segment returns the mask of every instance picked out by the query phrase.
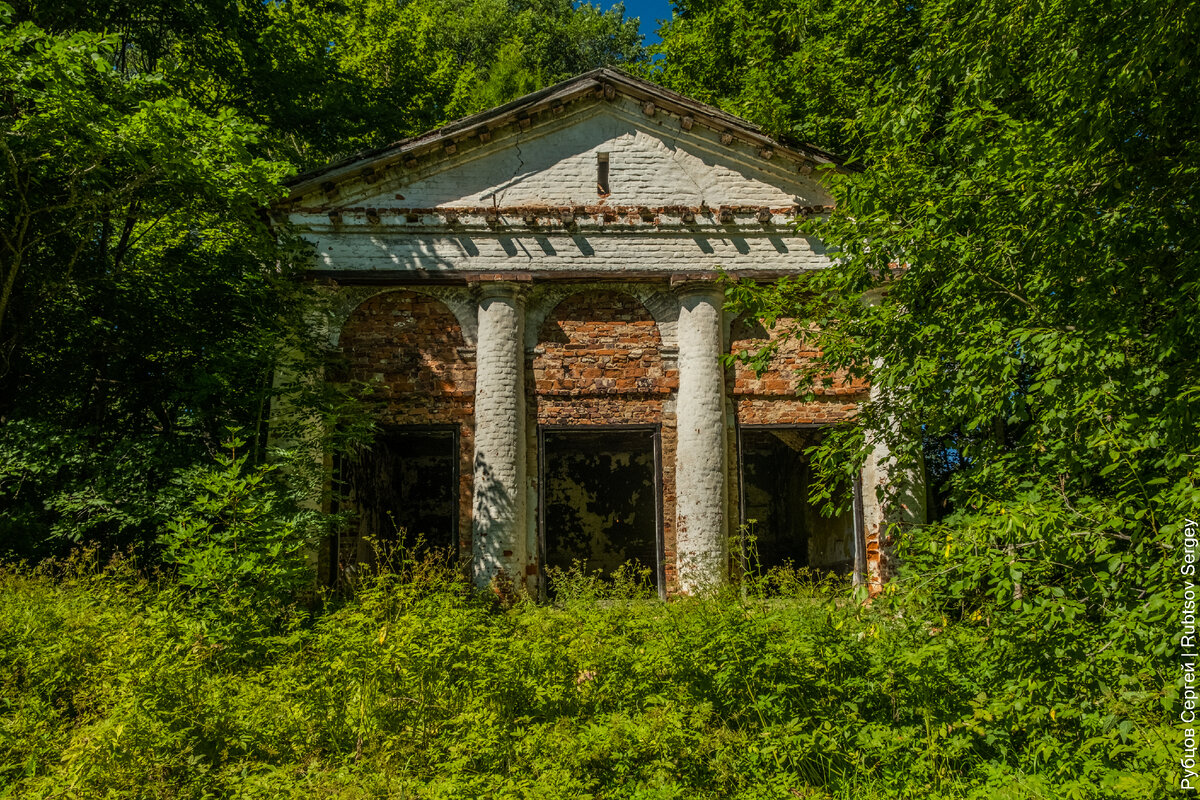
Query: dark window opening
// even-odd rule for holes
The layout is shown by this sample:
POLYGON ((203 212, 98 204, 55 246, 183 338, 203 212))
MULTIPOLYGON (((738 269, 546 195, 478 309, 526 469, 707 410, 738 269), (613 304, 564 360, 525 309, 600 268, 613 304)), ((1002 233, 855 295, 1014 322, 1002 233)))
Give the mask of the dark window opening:
POLYGON ((457 556, 459 507, 459 451, 457 430, 452 427, 415 426, 385 430, 366 451, 341 460, 342 488, 348 507, 355 512, 349 535, 358 538, 357 555, 360 560, 372 561, 371 538, 387 544, 397 542, 402 535, 406 546, 419 545, 423 551, 435 549, 452 557, 457 556))
POLYGON ((608 577, 628 561, 638 570, 649 569, 650 579, 659 593, 663 593, 660 459, 657 428, 611 428, 584 430, 541 429, 541 498, 542 564, 548 568, 569 570, 578 562, 586 573, 608 577))
POLYGON ((838 501, 846 510, 832 518, 821 515, 822 501, 812 500, 810 488, 813 477, 804 450, 817 442, 818 428, 780 427, 762 428, 746 426, 740 429, 741 508, 745 534, 743 558, 745 569, 758 572, 788 564, 848 575, 855 571, 858 546, 854 534, 854 515, 850 484, 844 487, 845 496, 838 501))
POLYGON ((609 181, 609 153, 597 153, 597 187, 598 195, 602 196, 606 196, 610 194, 609 181))

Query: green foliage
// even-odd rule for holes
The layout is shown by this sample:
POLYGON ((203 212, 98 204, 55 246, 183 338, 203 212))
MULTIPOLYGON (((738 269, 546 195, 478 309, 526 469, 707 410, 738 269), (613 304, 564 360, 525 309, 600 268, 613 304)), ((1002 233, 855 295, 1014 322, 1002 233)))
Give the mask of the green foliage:
POLYGON ((307 136, 320 152, 304 155, 308 163, 320 163, 333 154, 370 146, 379 146, 434 127, 446 121, 500 105, 526 93, 596 67, 619 63, 636 64, 644 57, 635 20, 625 20, 621 4, 604 11, 585 3, 576 7, 571 0, 423 0, 399 4, 382 0, 354 0, 336 8, 323 3, 286 3, 271 6, 276 31, 288 26, 293 37, 298 36, 325 49, 322 57, 341 78, 354 83, 357 101, 354 108, 328 109, 355 121, 343 131, 341 142, 307 136))
POLYGON ((892 74, 906 66, 919 35, 920 4, 858 0, 676 0, 674 17, 659 31, 663 42, 653 50, 663 57, 654 62, 652 76, 670 88, 753 121, 770 131, 846 155, 856 150, 861 130, 856 125, 860 111, 873 105, 892 74))
POLYGON ((0 160, 6 177, 0 183, 0 531, 4 551, 36 559, 79 541, 103 541, 112 549, 138 544, 149 557, 159 529, 174 511, 169 485, 176 473, 210 461, 228 425, 248 431, 252 462, 264 458, 271 402, 287 394, 294 412, 275 433, 318 452, 342 446, 365 428, 353 401, 311 381, 325 357, 310 320, 322 314, 321 300, 296 279, 310 254, 286 227, 268 224, 261 210, 282 193, 281 181, 294 171, 361 148, 386 143, 592 67, 643 58, 634 20, 565 1, 428 0, 401 4, 359 0, 345 4, 219 0, 185 4, 112 0, 45 4, 24 0, 14 9, 0 2, 0 160), (315 419, 337 435, 314 441, 315 419))
POLYGON ((607 576, 600 570, 588 573, 583 562, 576 559, 569 568, 546 567, 547 595, 557 603, 594 603, 600 601, 636 599, 647 600, 658 597, 652 568, 644 566, 636 562, 625 562, 607 576))
POLYGON ((620 4, 606 10, 568 0, 422 0, 400 3, 377 0, 262 2, 255 0, 207 0, 183 4, 152 0, 99 0, 95 2, 18 0, 17 16, 54 35, 82 31, 113 33, 112 65, 123 74, 158 75, 174 94, 212 113, 227 109, 264 126, 260 152, 308 168, 362 148, 384 144, 600 65, 638 62, 644 58, 635 20, 626 20, 620 4))
POLYGON ((227 452, 214 456, 214 464, 197 467, 181 475, 176 484, 184 500, 177 515, 167 523, 159 541, 165 563, 174 566, 180 584, 194 592, 199 603, 206 607, 217 598, 245 599, 255 604, 285 601, 314 579, 308 557, 322 528, 320 513, 299 509, 298 498, 290 497, 279 471, 284 461, 249 466, 245 440, 236 435, 226 442, 227 452))
POLYGON ((1030 685, 986 618, 943 621, 911 603, 903 615, 807 593, 759 599, 730 594, 666 603, 610 592, 602 603, 569 598, 552 607, 523 602, 501 610, 443 560, 404 552, 387 569, 363 574, 356 596, 312 612, 293 607, 263 625, 221 625, 220 613, 238 620, 245 610, 230 605, 217 612, 190 603, 190 590, 146 581, 121 562, 101 569, 88 557, 30 571, 7 569, 0 576, 0 781, 16 796, 44 796, 69 789, 78 796, 167 797, 582 797, 887 798, 920 794, 931 798, 1158 797, 1166 790, 1162 738, 1171 730, 1163 711, 1109 696, 1126 691, 1120 685, 1064 684, 1046 709, 1035 701, 1043 688, 1030 685))
POLYGON ((273 234, 256 216, 258 207, 274 197, 290 166, 254 155, 261 128, 226 110, 211 112, 174 93, 162 74, 119 69, 124 43, 116 36, 85 31, 51 34, 27 22, 12 22, 5 5, 0 26, 0 69, 7 94, 0 116, 0 151, 6 176, 0 185, 0 496, 9 512, 0 517, 6 547, 36 557, 68 540, 105 539, 115 545, 150 540, 163 517, 159 496, 175 470, 207 455, 227 421, 260 426, 270 388, 271 369, 296 338, 299 302, 291 283, 291 241, 273 234))
MULTIPOLYGON (((1178 708, 1179 678, 1175 667, 1178 555, 1184 521, 1200 508, 1195 420, 1200 391, 1200 327, 1191 298, 1200 293, 1200 120, 1186 98, 1200 92, 1200 73, 1192 54, 1200 13, 1193 4, 1140 3, 1119 7, 1069 2, 1026 4, 998 1, 925 3, 900 37, 907 51, 870 83, 871 102, 858 104, 846 136, 864 170, 828 174, 838 205, 832 216, 803 226, 829 244, 838 260, 822 274, 768 288, 743 284, 730 289, 730 300, 738 309, 770 319, 794 316, 818 325, 795 332, 821 351, 810 378, 840 371, 870 377, 877 395, 860 416, 865 437, 828 438, 815 452, 817 467, 830 479, 855 467, 870 441, 886 441, 900 466, 917 464, 923 448, 939 465, 944 519, 937 525, 896 529, 902 567, 894 592, 919 589, 950 619, 988 624, 1000 665, 986 719, 1011 721, 1013 738, 996 740, 1007 752, 1033 746, 1038 719, 1118 730, 1106 753, 1142 748, 1169 763, 1169 740, 1144 734, 1144 715, 1178 708)), ((1053 775, 1054 785, 1081 791, 1079 780, 1117 787, 1125 778, 1107 771, 1096 740, 1083 739, 1080 763, 1053 775)))

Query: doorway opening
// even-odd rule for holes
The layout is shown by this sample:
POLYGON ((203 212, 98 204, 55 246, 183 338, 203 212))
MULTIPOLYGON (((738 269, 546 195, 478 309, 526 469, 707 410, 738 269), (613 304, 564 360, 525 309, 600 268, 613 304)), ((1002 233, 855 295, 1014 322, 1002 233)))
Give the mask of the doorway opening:
POLYGON ((845 496, 834 498, 845 511, 831 518, 821 514, 822 502, 812 498, 812 469, 804 450, 820 441, 820 429, 813 426, 791 425, 739 426, 739 461, 741 520, 745 534, 743 545, 743 568, 760 574, 773 567, 794 566, 860 578, 863 545, 857 535, 858 482, 839 488, 845 496))
POLYGON ((357 540, 351 546, 356 560, 370 562, 375 560, 371 540, 386 544, 402 541, 406 547, 418 546, 424 552, 435 550, 452 559, 458 556, 459 492, 459 441, 457 425, 439 426, 406 426, 385 429, 367 451, 342 461, 341 471, 343 488, 356 519, 349 534, 357 540))
POLYGON ((577 563, 586 574, 609 578, 623 565, 630 562, 636 570, 648 570, 656 590, 661 597, 665 591, 663 554, 661 458, 658 426, 540 426, 539 431, 540 478, 539 519, 543 595, 553 596, 553 588, 547 586, 546 569, 571 570, 577 563))

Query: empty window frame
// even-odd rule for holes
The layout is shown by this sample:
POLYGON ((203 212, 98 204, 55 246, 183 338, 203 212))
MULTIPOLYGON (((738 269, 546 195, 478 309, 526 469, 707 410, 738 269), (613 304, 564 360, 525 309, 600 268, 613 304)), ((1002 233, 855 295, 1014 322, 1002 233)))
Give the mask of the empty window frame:
MULTIPOLYGON (((357 558, 371 560, 369 538, 384 542, 397 541, 402 533, 408 546, 419 543, 424 550, 435 549, 457 558, 459 535, 459 438, 457 425, 423 425, 386 428, 365 451, 341 459, 338 468, 340 492, 348 508, 354 511, 354 520, 349 535, 357 538, 357 558)), ((336 565, 330 577, 336 579, 336 565)))
POLYGON ((811 499, 812 470, 803 450, 819 441, 820 427, 811 425, 738 425, 738 452, 740 513, 744 532, 742 562, 743 569, 758 571, 786 565, 852 575, 857 585, 863 579, 865 546, 862 538, 860 481, 844 487, 847 510, 832 518, 822 516, 820 509, 823 503, 811 499))
POLYGON ((587 573, 608 576, 627 561, 649 570, 660 597, 665 596, 662 517, 661 450, 658 426, 545 426, 539 426, 539 545, 543 596, 547 596, 546 568, 571 569, 577 561, 587 573))

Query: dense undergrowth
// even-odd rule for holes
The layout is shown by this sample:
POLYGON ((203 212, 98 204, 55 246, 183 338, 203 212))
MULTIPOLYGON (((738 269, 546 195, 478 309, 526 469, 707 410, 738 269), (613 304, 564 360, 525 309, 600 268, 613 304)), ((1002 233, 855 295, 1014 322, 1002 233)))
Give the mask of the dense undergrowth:
POLYGON ((239 797, 798 797, 1156 797, 1166 792, 1168 720, 1156 695, 1114 696, 1120 686, 1072 681, 1057 699, 1044 700, 1032 687, 1077 674, 1081 664, 1046 660, 1030 675, 1029 659, 993 639, 987 616, 946 621, 913 598, 863 607, 838 586, 776 577, 769 592, 746 591, 661 603, 630 582, 617 590, 577 575, 560 577, 559 600, 551 606, 520 600, 506 608, 479 594, 452 568, 403 558, 363 576, 354 595, 280 606, 240 593, 188 590, 173 580, 145 576, 126 561, 100 565, 93 554, 31 569, 7 567, 0 576, 0 796, 164 798, 239 797))

